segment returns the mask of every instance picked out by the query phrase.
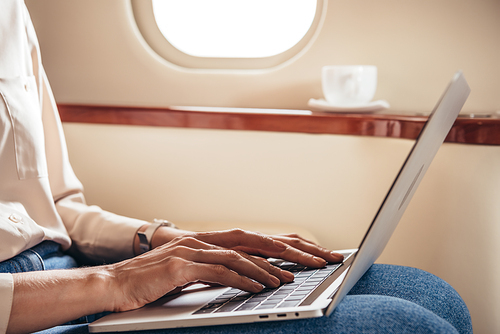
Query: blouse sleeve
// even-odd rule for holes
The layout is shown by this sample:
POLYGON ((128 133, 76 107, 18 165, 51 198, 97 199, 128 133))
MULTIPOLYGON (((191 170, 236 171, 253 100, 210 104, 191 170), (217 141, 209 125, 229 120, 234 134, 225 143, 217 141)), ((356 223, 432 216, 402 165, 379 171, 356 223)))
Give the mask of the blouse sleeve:
POLYGON ((75 175, 69 161, 66 145, 61 123, 55 102, 45 74, 42 68, 42 86, 43 91, 42 104, 42 118, 44 127, 46 152, 50 185, 57 211, 61 218, 72 241, 72 250, 86 259, 96 262, 114 262, 133 256, 133 242, 137 229, 147 222, 118 215, 105 211, 98 207, 86 205, 82 185, 75 175))
POLYGON ((6 333, 9 319, 10 315, 13 297, 13 279, 11 274, 6 274, 0 273, 0 297, 1 295, 0 302, 0 334, 6 333))

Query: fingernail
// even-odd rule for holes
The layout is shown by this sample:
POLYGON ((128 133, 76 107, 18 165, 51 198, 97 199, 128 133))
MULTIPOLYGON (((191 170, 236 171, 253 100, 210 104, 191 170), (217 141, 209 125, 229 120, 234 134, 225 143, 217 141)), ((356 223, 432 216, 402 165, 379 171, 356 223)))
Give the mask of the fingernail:
POLYGON ((282 270, 282 275, 283 275, 285 279, 293 281, 295 277, 294 274, 288 271, 282 270))
POLYGON ((336 258, 337 261, 342 261, 344 258, 343 254, 342 254, 335 252, 331 252, 331 255, 335 258, 336 258))
POLYGON ((279 286, 281 283, 281 281, 276 277, 272 275, 270 275, 270 278, 274 286, 279 286))
POLYGON ((327 261, 323 259, 318 257, 314 257, 314 260, 319 264, 323 264, 323 265, 327 263, 327 261))
POLYGON ((254 282, 254 288, 256 292, 260 292, 263 288, 263 287, 260 283, 254 282))

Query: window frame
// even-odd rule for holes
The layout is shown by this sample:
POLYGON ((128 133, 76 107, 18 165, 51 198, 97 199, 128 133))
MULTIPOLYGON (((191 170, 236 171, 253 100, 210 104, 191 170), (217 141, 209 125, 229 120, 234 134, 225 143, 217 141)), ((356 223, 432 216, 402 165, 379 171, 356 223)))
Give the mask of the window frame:
POLYGON ((168 62, 177 66, 190 69, 215 69, 246 70, 269 69, 274 68, 292 61, 309 49, 317 37, 325 20, 328 0, 317 0, 317 9, 311 26, 307 32, 299 42, 289 49, 279 54, 267 57, 257 58, 221 58, 199 57, 187 54, 174 47, 163 35, 157 25, 154 17, 152 0, 130 0, 130 3, 133 19, 141 36, 152 51, 168 62))

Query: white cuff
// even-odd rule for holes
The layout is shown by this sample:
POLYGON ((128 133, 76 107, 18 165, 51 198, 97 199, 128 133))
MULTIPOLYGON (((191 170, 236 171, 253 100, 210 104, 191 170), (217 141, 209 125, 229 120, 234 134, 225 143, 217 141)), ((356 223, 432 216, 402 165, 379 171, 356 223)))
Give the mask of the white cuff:
POLYGON ((0 334, 6 333, 11 311, 12 304, 13 298, 14 287, 13 278, 11 274, 5 273, 0 273, 0 297, 1 295, 0 302, 0 334))

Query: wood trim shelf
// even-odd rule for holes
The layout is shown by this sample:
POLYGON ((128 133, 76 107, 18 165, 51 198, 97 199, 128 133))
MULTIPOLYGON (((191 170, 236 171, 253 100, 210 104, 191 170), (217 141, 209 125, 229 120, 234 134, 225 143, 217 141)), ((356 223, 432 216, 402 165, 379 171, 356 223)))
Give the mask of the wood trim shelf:
MULTIPOLYGON (((304 111, 300 114, 259 112, 259 109, 253 109, 249 112, 227 111, 223 108, 212 108, 208 111, 200 111, 195 107, 178 110, 165 108, 111 106, 72 104, 58 104, 62 122, 155 126, 212 129, 245 130, 306 133, 317 134, 334 134, 385 137, 413 139, 417 137, 428 117, 422 116, 387 114, 336 114, 304 111)), ((500 118, 471 118, 459 117, 447 137, 446 142, 470 144, 491 145, 500 145, 500 118)))

